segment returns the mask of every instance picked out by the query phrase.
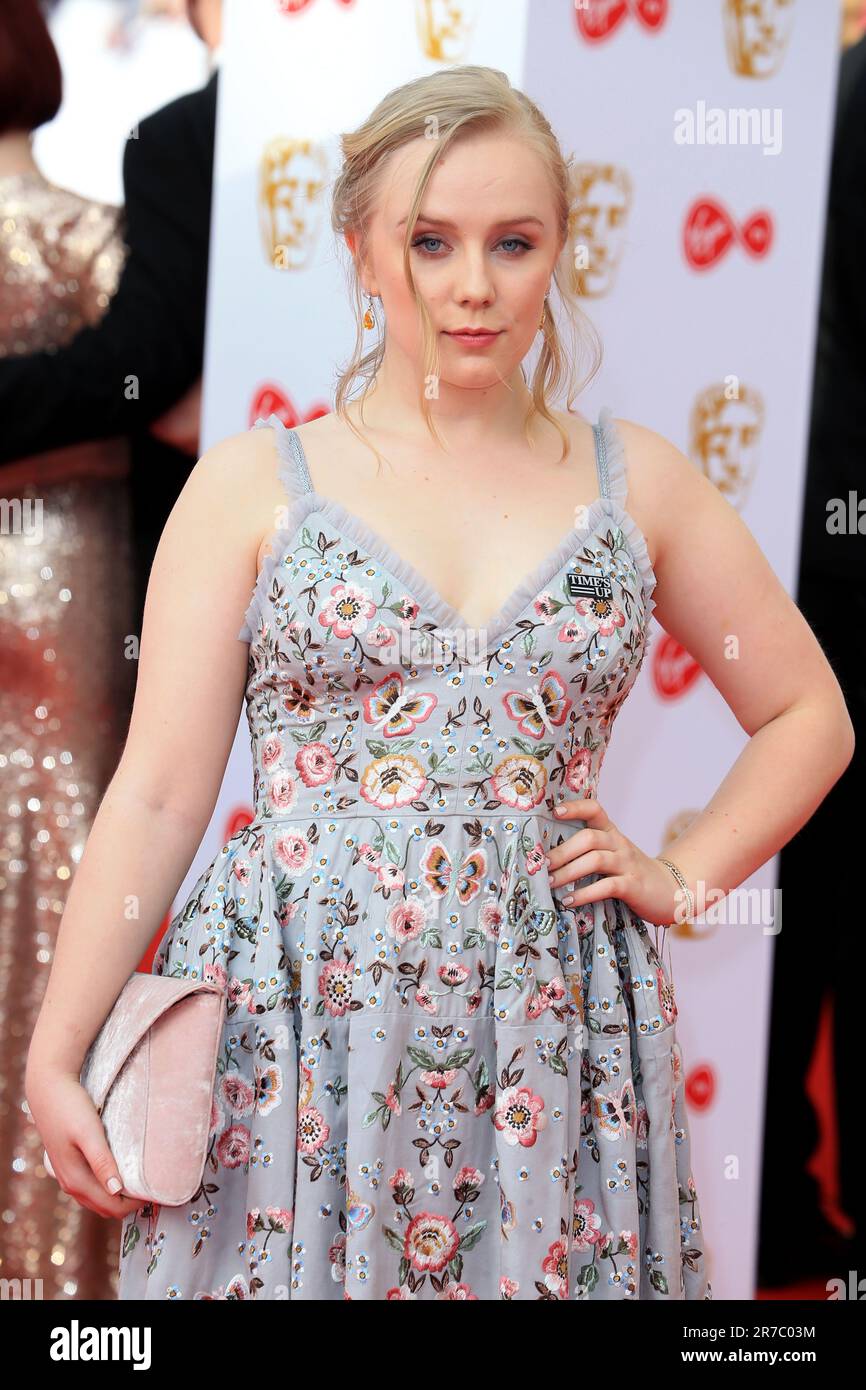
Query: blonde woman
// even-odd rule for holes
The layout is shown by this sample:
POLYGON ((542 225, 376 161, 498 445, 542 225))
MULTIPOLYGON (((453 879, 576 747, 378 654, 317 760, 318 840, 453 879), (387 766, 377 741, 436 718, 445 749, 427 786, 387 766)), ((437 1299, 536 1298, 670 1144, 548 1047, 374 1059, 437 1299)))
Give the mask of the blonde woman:
POLYGON ((665 438, 604 411, 593 425, 572 411, 572 362, 559 333, 579 321, 570 281, 570 168, 544 115, 497 70, 458 66, 395 89, 343 143, 344 162, 333 191, 333 225, 351 252, 359 327, 376 344, 339 378, 333 414, 288 432, 275 417, 208 450, 198 463, 162 535, 147 600, 138 688, 128 741, 71 890, 48 996, 31 1049, 30 1102, 61 1184, 87 1205, 122 1218, 121 1299, 707 1299, 713 1296, 689 1145, 673 990, 647 926, 671 923, 700 880, 729 892, 778 850, 812 813, 852 757, 852 727, 837 683, 815 639, 735 511, 665 438), (183 1207, 142 1206, 104 1189, 117 1170, 77 1074, 84 1052, 183 879, 212 811, 244 697, 253 740, 255 818, 217 854, 162 940, 154 971, 207 977, 225 986, 229 1011, 215 1081, 210 1142, 201 1190, 183 1207), (717 685, 751 739, 714 797, 661 862, 621 834, 599 795, 599 775, 616 712, 639 674, 653 610, 717 685), (724 660, 729 632, 739 633, 742 659, 724 660), (134 926, 121 911, 132 894, 141 906, 134 926), (566 385, 568 410, 548 403, 566 385), (522 363, 541 345, 529 380, 522 363))

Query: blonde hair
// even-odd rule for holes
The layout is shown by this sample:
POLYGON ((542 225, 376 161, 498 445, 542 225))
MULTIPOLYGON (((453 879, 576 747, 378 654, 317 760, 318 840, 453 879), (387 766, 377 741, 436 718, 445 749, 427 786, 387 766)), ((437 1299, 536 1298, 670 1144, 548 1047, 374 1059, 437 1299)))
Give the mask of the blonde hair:
MULTIPOLYGON (((419 137, 433 138, 431 152, 420 173, 409 212, 402 254, 406 279, 419 310, 424 340, 424 369, 420 386, 420 407, 432 436, 441 442, 433 421, 423 383, 439 375, 439 351, 427 307, 417 289, 411 269, 411 243, 423 195, 439 158, 462 136, 483 132, 509 132, 532 143, 545 162, 554 195, 561 246, 553 273, 561 304, 576 336, 589 349, 590 371, 577 388, 574 383, 574 354, 565 352, 556 319, 546 302, 543 323, 544 340, 532 377, 530 406, 524 422, 526 434, 534 412, 552 422, 564 442, 563 459, 570 450, 569 437, 550 411, 549 398, 567 385, 567 409, 597 372, 601 362, 601 345, 597 332, 579 305, 575 272, 571 212, 574 195, 572 155, 566 161, 551 125, 533 101, 510 83, 505 73, 490 67, 463 64, 420 77, 390 91, 356 130, 341 135, 342 167, 333 187, 331 223, 336 234, 355 233, 355 255, 363 257, 382 166, 393 152, 419 137)), ((364 378, 360 409, 381 365, 386 344, 383 335, 372 350, 364 352, 361 289, 353 256, 350 269, 350 287, 356 307, 356 344, 349 363, 337 375, 334 410, 366 444, 345 410, 354 378, 364 378)))

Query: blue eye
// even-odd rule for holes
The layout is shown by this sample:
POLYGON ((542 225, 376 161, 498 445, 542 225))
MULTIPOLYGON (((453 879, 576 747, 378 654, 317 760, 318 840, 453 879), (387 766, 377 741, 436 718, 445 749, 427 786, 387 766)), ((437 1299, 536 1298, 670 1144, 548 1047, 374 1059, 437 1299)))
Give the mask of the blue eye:
MULTIPOLYGON (((517 257, 521 252, 531 250, 531 244, 519 237, 503 238, 499 245, 504 246, 510 243, 519 249, 505 253, 511 257, 517 257)), ((434 242, 440 244, 444 244, 442 238, 431 234, 418 237, 412 244, 413 248, 421 248, 426 243, 434 242)), ((428 251, 424 254, 435 256, 435 252, 428 251)))
POLYGON ((422 236, 412 243, 414 247, 420 247, 426 242, 432 241, 441 243, 442 239, 432 235, 422 236))

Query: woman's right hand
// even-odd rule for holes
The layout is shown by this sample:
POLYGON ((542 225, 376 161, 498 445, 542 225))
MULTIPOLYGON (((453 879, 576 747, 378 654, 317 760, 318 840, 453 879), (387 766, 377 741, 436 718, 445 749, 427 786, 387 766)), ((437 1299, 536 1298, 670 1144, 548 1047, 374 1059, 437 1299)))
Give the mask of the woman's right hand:
POLYGON ((82 1205, 104 1217, 118 1219, 143 1205, 143 1199, 126 1196, 122 1190, 113 1196, 105 1186, 112 1177, 120 1178, 117 1165, 109 1147, 102 1122, 94 1103, 77 1075, 50 1068, 37 1068, 27 1074, 25 1088, 27 1103, 61 1188, 82 1205))

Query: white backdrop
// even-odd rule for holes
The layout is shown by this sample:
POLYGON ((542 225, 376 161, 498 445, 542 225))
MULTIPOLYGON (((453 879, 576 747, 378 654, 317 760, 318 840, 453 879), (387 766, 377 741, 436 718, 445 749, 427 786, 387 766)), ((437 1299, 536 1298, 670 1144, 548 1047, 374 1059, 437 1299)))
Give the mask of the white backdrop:
MULTIPOLYGON (((786 588, 794 592, 838 39, 836 0, 758 7, 769 29, 736 20, 731 0, 400 0, 228 0, 218 115, 206 365, 204 448, 276 409, 290 425, 331 408, 334 363, 345 360, 355 337, 342 267, 329 226, 329 185, 338 169, 336 132, 357 125, 387 90, 444 62, 497 66, 541 104, 563 144, 587 169, 574 213, 590 254, 584 304, 604 339, 605 365, 578 406, 592 420, 601 405, 659 431, 688 453, 738 507, 786 588), (276 211, 287 165, 310 181, 308 194, 293 194, 302 217, 295 249, 275 266, 272 247, 294 230, 276 211)), ((774 859, 691 930, 669 932, 687 1082, 693 1165, 716 1299, 753 1297, 770 975, 777 913, 774 859)), ((599 795, 625 833, 654 855, 707 803, 746 741, 729 708, 690 657, 654 623, 650 649, 636 687, 619 716, 599 795)), ((246 721, 243 715, 216 811, 174 905, 178 909, 203 868, 252 809, 251 767, 246 721)))

